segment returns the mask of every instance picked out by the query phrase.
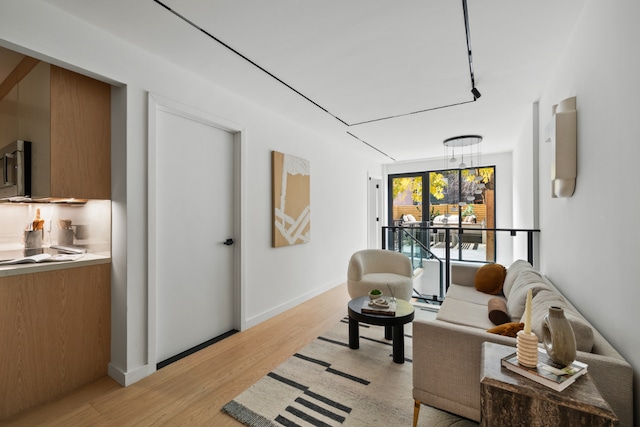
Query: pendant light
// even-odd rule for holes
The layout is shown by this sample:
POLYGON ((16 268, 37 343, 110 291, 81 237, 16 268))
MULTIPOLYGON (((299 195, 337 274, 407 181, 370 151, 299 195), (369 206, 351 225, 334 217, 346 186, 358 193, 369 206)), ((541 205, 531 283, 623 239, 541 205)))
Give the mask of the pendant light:
POLYGON ((464 162, 464 148, 463 146, 462 153, 462 161, 459 165, 458 167, 461 169, 463 169, 467 167, 467 166, 464 162))
POLYGON ((461 156, 462 160, 458 167, 460 169, 464 169, 468 167, 464 160, 465 147, 470 147, 470 161, 471 167, 479 166, 479 162, 480 154, 479 145, 482 141, 483 137, 479 135, 461 135, 444 140, 443 143, 445 150, 451 149, 451 157, 447 156, 444 158, 449 158, 449 162, 452 163, 458 162, 455 156, 455 148, 460 147, 462 151, 462 155, 461 156), (475 152, 475 162, 474 159, 474 152, 473 145, 477 145, 475 152))

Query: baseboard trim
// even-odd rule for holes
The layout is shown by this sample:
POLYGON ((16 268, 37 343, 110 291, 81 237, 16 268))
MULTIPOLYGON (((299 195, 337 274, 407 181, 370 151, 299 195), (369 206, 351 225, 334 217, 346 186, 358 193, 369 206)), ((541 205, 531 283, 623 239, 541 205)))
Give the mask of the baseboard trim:
POLYGON ((109 363, 108 368, 108 375, 121 385, 126 387, 150 375, 156 371, 155 365, 150 364, 144 365, 131 371, 127 372, 123 371, 118 367, 111 363, 109 363))
POLYGON ((253 317, 247 319, 243 321, 242 330, 245 330, 273 317, 310 299, 334 288, 342 284, 346 283, 346 277, 342 277, 340 278, 325 284, 296 298, 287 301, 278 306, 272 308, 253 317))

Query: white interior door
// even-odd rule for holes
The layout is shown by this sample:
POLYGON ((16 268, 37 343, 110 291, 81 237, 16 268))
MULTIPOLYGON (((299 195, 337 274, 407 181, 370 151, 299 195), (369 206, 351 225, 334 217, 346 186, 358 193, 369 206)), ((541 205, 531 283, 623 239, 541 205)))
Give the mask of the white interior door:
POLYGON ((161 362, 234 329, 234 246, 223 244, 228 239, 233 239, 234 197, 234 134, 200 118, 165 109, 156 111, 156 162, 155 207, 155 235, 156 321, 156 361, 161 362))

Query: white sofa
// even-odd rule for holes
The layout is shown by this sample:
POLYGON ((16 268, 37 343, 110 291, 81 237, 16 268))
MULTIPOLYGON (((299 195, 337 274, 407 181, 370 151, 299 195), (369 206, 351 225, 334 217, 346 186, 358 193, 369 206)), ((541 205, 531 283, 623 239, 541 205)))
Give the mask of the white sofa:
MULTIPOLYGON (((419 409, 419 402, 477 421, 480 419, 480 379, 482 342, 488 341, 516 347, 515 338, 490 333, 486 331, 495 326, 488 318, 488 301, 496 296, 477 291, 474 284, 475 274, 480 265, 454 265, 452 267, 452 281, 436 319, 431 321, 417 320, 413 322, 413 396, 419 409)), ((534 295, 532 301, 532 329, 541 338, 542 318, 550 305, 561 305, 571 322, 578 342, 578 351, 576 359, 588 364, 588 372, 604 398, 610 405, 620 420, 620 426, 633 426, 633 374, 631 366, 581 314, 575 309, 549 280, 538 272, 526 261, 518 260, 508 267, 501 298, 505 301, 512 321, 519 321, 523 313, 527 290, 531 288, 534 295)))

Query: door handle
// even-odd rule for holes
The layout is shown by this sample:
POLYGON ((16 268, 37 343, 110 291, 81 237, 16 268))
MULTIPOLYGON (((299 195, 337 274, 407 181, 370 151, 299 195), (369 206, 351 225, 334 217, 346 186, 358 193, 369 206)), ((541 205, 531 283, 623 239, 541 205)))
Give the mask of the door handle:
POLYGON ((223 244, 229 246, 234 244, 234 240, 230 238, 229 239, 225 239, 227 240, 223 242, 223 244))

